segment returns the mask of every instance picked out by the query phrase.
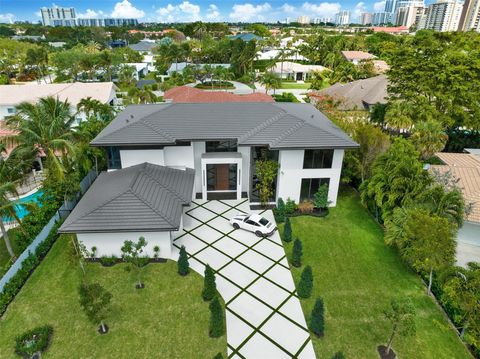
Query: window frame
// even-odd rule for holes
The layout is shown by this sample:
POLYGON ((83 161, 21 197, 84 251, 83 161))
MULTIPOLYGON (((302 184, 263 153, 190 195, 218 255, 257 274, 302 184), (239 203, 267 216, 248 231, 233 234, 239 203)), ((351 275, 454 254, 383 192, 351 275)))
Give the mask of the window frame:
POLYGON ((321 169, 332 168, 333 163, 333 159, 335 150, 333 149, 305 149, 304 152, 303 165, 302 169, 321 169))

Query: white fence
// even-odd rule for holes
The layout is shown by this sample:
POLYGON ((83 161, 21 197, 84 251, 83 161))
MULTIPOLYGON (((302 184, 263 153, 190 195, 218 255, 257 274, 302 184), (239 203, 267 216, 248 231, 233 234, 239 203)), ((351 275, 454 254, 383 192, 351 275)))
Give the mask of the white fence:
POLYGON ((57 221, 67 216, 79 201, 82 195, 86 192, 97 176, 97 172, 92 170, 84 177, 80 184, 80 191, 74 200, 65 202, 53 216, 31 243, 22 253, 0 280, 0 293, 2 292, 4 287, 9 281, 21 268, 25 260, 30 254, 35 252, 36 248, 46 239, 57 221))

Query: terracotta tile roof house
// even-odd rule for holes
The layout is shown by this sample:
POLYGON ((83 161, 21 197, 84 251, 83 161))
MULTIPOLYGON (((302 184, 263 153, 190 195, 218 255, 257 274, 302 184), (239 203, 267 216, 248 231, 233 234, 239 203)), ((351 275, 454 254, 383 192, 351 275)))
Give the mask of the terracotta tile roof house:
POLYGON ((472 203, 472 209, 468 216, 466 216, 465 220, 472 222, 480 223, 480 156, 468 153, 437 153, 436 155, 445 165, 434 165, 430 166, 431 171, 437 171, 440 173, 450 172, 458 181, 458 185, 462 191, 467 204, 472 203))
POLYGON ((364 51, 341 51, 341 52, 343 56, 346 60, 354 63, 355 64, 361 61, 366 60, 372 60, 376 58, 376 56, 364 51))
POLYGON ((178 86, 166 91, 164 95, 164 100, 170 100, 175 103, 213 103, 236 102, 266 102, 271 103, 275 102, 271 96, 263 93, 256 93, 241 95, 233 94, 229 92, 219 91, 206 91, 187 86, 178 86))

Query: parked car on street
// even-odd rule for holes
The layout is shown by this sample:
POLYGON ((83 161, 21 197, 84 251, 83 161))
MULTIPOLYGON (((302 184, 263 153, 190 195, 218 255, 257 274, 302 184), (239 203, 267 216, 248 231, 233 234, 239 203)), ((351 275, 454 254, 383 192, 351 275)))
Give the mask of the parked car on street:
POLYGON ((244 229, 250 231, 254 233, 259 237, 271 236, 278 228, 271 222, 265 218, 257 214, 239 214, 232 218, 230 222, 235 229, 244 229))

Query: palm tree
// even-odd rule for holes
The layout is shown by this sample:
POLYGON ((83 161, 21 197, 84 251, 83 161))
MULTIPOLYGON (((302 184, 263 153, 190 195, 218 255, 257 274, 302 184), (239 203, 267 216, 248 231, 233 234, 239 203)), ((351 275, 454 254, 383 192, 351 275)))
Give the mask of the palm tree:
POLYGON ((406 104, 402 102, 398 101, 393 102, 389 103, 385 115, 385 121, 387 126, 394 129, 398 131, 398 132, 407 131, 413 126, 413 121, 409 113, 409 109, 408 109, 406 104))
POLYGON ((411 138, 413 143, 421 155, 421 158, 425 160, 432 157, 435 153, 441 151, 445 146, 448 137, 445 133, 442 124, 438 121, 430 120, 421 122, 415 125, 413 129, 411 138))
POLYGON ((124 66, 120 71, 118 77, 118 79, 120 83, 124 83, 128 85, 132 85, 134 81, 134 76, 135 68, 132 66, 124 66))
POLYGON ((46 169, 48 174, 59 180, 63 180, 66 170, 59 156, 74 156, 76 151, 74 140, 74 134, 71 129, 71 127, 75 120, 75 116, 72 115, 69 103, 60 101, 59 98, 48 97, 41 98, 37 104, 33 104, 24 102, 17 106, 17 113, 13 116, 7 119, 7 125, 17 133, 13 138, 18 145, 15 151, 23 154, 28 153, 38 157, 43 153, 46 155, 46 169))
POLYGON ((275 95, 275 90, 281 87, 281 80, 275 73, 271 72, 265 72, 260 78, 260 83, 265 86, 265 93, 268 94, 269 89, 273 89, 275 95))
POLYGON ((103 50, 98 56, 99 65, 102 66, 102 67, 107 75, 107 78, 110 83, 112 80, 112 67, 114 60, 114 59, 111 52, 107 50, 103 50))

